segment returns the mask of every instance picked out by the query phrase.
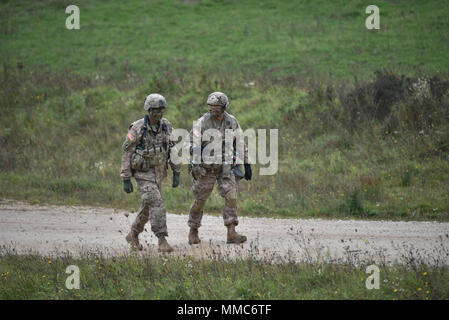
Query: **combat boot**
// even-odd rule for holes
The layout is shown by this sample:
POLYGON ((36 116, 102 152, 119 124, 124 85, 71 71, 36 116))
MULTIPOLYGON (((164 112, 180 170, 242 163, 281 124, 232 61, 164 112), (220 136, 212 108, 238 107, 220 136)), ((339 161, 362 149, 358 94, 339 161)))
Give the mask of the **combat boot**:
POLYGON ((231 243, 239 244, 245 242, 247 239, 247 237, 243 235, 238 234, 235 230, 235 224, 229 224, 231 225, 227 226, 228 230, 227 231, 227 242, 228 244, 231 243))
POLYGON ((131 248, 134 250, 139 250, 139 251, 143 250, 143 246, 139 243, 138 234, 132 231, 130 231, 128 235, 126 237, 126 241, 131 244, 131 248))
POLYGON ((190 245, 195 244, 197 244, 201 242, 198 235, 198 229, 196 228, 190 228, 190 231, 188 237, 189 243, 190 245))
POLYGON ((165 238, 165 236, 160 236, 158 239, 158 251, 161 252, 165 253, 169 253, 173 251, 173 248, 170 246, 165 238))

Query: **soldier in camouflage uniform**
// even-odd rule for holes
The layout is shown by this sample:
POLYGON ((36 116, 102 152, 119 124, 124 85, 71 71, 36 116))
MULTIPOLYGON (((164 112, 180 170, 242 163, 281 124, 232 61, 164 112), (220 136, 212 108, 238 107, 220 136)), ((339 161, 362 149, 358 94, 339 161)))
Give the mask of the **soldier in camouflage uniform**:
POLYGON ((162 180, 166 177, 169 163, 173 172, 173 180, 172 187, 178 187, 181 164, 175 165, 169 160, 170 152, 174 152, 175 141, 171 140, 173 127, 168 120, 162 117, 166 104, 165 98, 158 94, 149 94, 144 104, 144 109, 150 113, 143 118, 132 123, 129 127, 127 136, 123 146, 121 173, 125 192, 130 193, 134 190, 131 181, 131 176, 135 178, 142 201, 142 205, 126 239, 134 249, 143 250, 142 246, 139 242, 138 236, 143 230, 149 218, 151 225, 151 229, 158 238, 158 251, 163 252, 170 252, 174 250, 164 237, 168 236, 166 221, 166 210, 161 193, 162 180))
MULTIPOLYGON (((238 234, 234 229, 238 225, 237 210, 237 186, 236 177, 242 178, 243 174, 240 169, 240 165, 236 165, 235 161, 230 165, 223 160, 221 164, 213 163, 207 164, 203 161, 199 164, 191 163, 190 169, 194 179, 192 189, 193 195, 195 199, 190 209, 188 224, 190 231, 188 237, 189 244, 195 244, 200 243, 198 232, 198 228, 200 227, 203 214, 203 208, 214 187, 216 181, 218 185, 218 192, 225 200, 225 204, 223 210, 223 216, 224 224, 227 228, 227 243, 242 243, 247 240, 246 236, 238 234)), ((202 151, 208 143, 207 141, 201 141, 201 146, 196 145, 194 137, 201 137, 206 129, 217 129, 221 134, 223 141, 223 147, 225 144, 225 130, 230 129, 238 131, 242 133, 240 126, 236 118, 225 111, 229 105, 229 101, 226 95, 220 92, 214 92, 209 95, 207 101, 210 111, 197 120, 190 134, 191 154, 194 153, 195 148, 201 148, 202 151)), ((245 179, 250 181, 252 174, 250 165, 248 162, 248 154, 246 145, 243 145, 244 155, 245 179)), ((233 146, 234 150, 230 150, 235 156, 235 139, 233 146)))

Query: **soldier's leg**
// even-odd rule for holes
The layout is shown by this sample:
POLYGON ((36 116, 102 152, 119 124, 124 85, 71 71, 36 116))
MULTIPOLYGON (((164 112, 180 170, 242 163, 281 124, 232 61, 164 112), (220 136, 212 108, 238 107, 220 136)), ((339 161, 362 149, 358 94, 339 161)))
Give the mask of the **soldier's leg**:
POLYGON ((136 179, 137 185, 142 201, 142 203, 138 213, 131 227, 130 233, 126 236, 126 240, 130 243, 133 249, 143 250, 143 248, 139 241, 138 237, 140 233, 144 230, 144 227, 147 222, 149 218, 149 211, 150 203, 145 200, 146 196, 144 190, 146 186, 152 183, 152 182, 144 180, 136 179))
POLYGON ((141 218, 137 217, 135 222, 136 230, 143 230, 143 225, 147 222, 149 217, 151 229, 157 237, 162 236, 168 236, 166 221, 166 209, 158 185, 152 181, 138 180, 138 188, 141 195, 142 201, 144 207, 148 208, 149 214, 144 215, 143 214, 141 218))
POLYGON ((224 223, 228 230, 227 235, 227 243, 242 243, 247 240, 246 236, 238 234, 235 230, 235 228, 238 224, 237 211, 237 185, 234 174, 229 176, 224 178, 221 176, 218 177, 218 191, 221 196, 225 198, 225 204, 223 210, 223 217, 224 223))
POLYGON ((134 233, 139 234, 143 231, 146 223, 150 220, 152 230, 156 235, 161 234, 167 235, 166 219, 165 214, 165 207, 158 188, 154 182, 145 180, 139 180, 136 180, 138 189, 142 200, 142 204, 135 220, 132 225, 131 229, 134 233))
POLYGON ((216 178, 213 176, 207 175, 202 177, 198 180, 194 180, 192 191, 195 199, 190 209, 188 224, 190 228, 188 239, 188 243, 191 245, 200 243, 201 241, 198 234, 198 229, 201 225, 201 222, 203 214, 203 209, 205 204, 213 189, 215 182, 216 178))
POLYGON ((206 175, 197 180, 193 180, 192 192, 195 200, 191 206, 189 216, 188 227, 197 229, 201 226, 201 222, 203 214, 203 208, 214 187, 216 177, 212 175, 206 175))
MULTIPOLYGON (((131 231, 138 235, 139 234, 144 230, 144 227, 147 222, 149 218, 149 204, 145 201, 142 199, 142 203, 137 215, 131 227, 131 231)), ((141 193, 141 198, 142 198, 142 194, 141 193)))
POLYGON ((223 210, 223 218, 225 227, 231 224, 238 225, 237 210, 237 184, 235 180, 235 175, 229 175, 229 177, 224 178, 221 176, 218 177, 218 191, 221 196, 225 199, 225 204, 223 210))
MULTIPOLYGON (((161 185, 150 181, 146 181, 145 183, 138 184, 139 192, 141 193, 142 201, 148 206, 149 210, 149 218, 151 226, 151 229, 158 239, 158 251, 163 252, 172 252, 173 248, 169 245, 165 237, 168 236, 166 221, 166 210, 165 205, 163 199, 161 195, 161 185)), ((148 222, 148 215, 146 220, 148 222)))

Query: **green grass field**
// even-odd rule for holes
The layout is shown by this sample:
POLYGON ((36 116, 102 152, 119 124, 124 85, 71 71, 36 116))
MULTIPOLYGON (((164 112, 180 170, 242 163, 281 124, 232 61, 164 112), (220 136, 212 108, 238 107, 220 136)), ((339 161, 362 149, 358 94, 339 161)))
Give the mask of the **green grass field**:
MULTIPOLYGON (((367 1, 238 1, 234 0, 212 1, 79 1, 81 30, 67 30, 65 8, 71 3, 55 0, 39 1, 0 1, 0 54, 2 64, 0 78, 0 197, 26 200, 34 203, 83 204, 136 210, 141 205, 138 193, 124 194, 120 177, 121 147, 130 123, 143 116, 143 100, 149 93, 158 92, 166 97, 168 105, 165 115, 175 127, 189 129, 193 121, 207 111, 206 98, 211 91, 224 91, 231 99, 230 112, 236 116, 243 129, 279 128, 279 170, 275 176, 258 176, 259 164, 253 167, 253 181, 239 183, 239 215, 262 217, 415 220, 449 221, 449 15, 449 1, 377 1, 380 11, 380 30, 366 30, 365 25, 367 1)), ((86 257, 80 261, 89 286, 87 290, 72 293, 63 288, 62 269, 72 258, 52 260, 51 264, 43 257, 3 253, 0 260, 1 282, 0 297, 4 299, 57 298, 176 298, 313 299, 317 298, 448 299, 447 268, 409 270, 402 267, 383 267, 386 282, 380 290, 368 291, 364 288, 365 270, 351 266, 317 265, 273 265, 239 261, 235 263, 125 257, 119 261, 86 257), (196 266, 191 270, 185 266, 190 263, 196 266)), ((191 178, 183 167, 180 187, 171 189, 170 174, 163 186, 164 203, 170 212, 187 213, 192 201, 191 178)), ((223 201, 215 191, 206 205, 205 214, 221 214, 223 201)))
MULTIPOLYGON (((448 141, 448 53, 446 4, 438 1, 381 2, 381 30, 367 30, 364 25, 366 3, 362 1, 249 2, 217 1, 140 1, 114 2, 88 1, 80 3, 81 30, 65 30, 65 3, 61 1, 21 2, 2 2, 1 55, 3 59, 0 134, 3 144, 0 194, 5 197, 57 203, 88 204, 129 208, 138 207, 138 194, 124 195, 119 178, 120 150, 128 124, 143 116, 142 101, 149 92, 159 92, 166 96, 169 104, 166 116, 176 127, 190 129, 192 121, 207 111, 204 100, 212 90, 225 91, 231 97, 231 110, 243 128, 280 128, 279 171, 275 176, 256 176, 251 183, 240 182, 239 206, 241 215, 292 217, 334 217, 448 220, 448 141), (417 91, 417 76, 427 77, 422 88, 417 91)), ((168 209, 184 214, 189 208, 191 179, 184 170, 179 188, 172 191, 167 182, 164 189, 168 209)), ((215 192, 207 206, 207 212, 219 212, 223 203, 215 192)))
POLYGON ((123 2, 79 1, 81 28, 75 31, 65 29, 67 1, 2 1, 0 55, 11 65, 21 62, 27 68, 40 68, 56 70, 68 70, 86 75, 119 76, 119 71, 145 78, 156 73, 168 71, 183 73, 187 79, 190 73, 200 69, 217 74, 235 73, 240 76, 287 77, 292 75, 303 78, 369 78, 375 70, 385 68, 408 74, 423 72, 446 72, 449 65, 449 37, 446 31, 449 26, 447 14, 449 3, 442 1, 379 1, 382 29, 375 31, 366 30, 365 25, 367 1, 226 1, 146 1, 134 0, 123 2))

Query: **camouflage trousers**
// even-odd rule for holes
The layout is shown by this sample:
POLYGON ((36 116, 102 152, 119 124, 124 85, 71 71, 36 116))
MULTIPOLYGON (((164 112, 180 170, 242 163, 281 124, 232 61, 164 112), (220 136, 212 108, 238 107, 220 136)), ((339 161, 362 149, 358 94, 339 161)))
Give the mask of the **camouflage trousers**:
POLYGON ((237 210, 237 185, 234 174, 232 174, 227 177, 223 177, 221 173, 216 173, 207 171, 206 174, 197 180, 193 180, 192 192, 195 199, 190 209, 188 224, 189 227, 198 228, 200 227, 203 214, 203 208, 212 191, 216 181, 218 185, 218 192, 225 200, 225 204, 223 210, 223 215, 224 225, 227 226, 234 223, 238 225, 237 210))
POLYGON ((152 232, 158 237, 162 235, 168 236, 166 221, 166 209, 161 194, 161 188, 156 182, 140 179, 136 179, 138 189, 142 200, 142 204, 135 220, 132 225, 131 229, 134 233, 138 234, 142 232, 146 223, 150 220, 151 228, 152 232))

